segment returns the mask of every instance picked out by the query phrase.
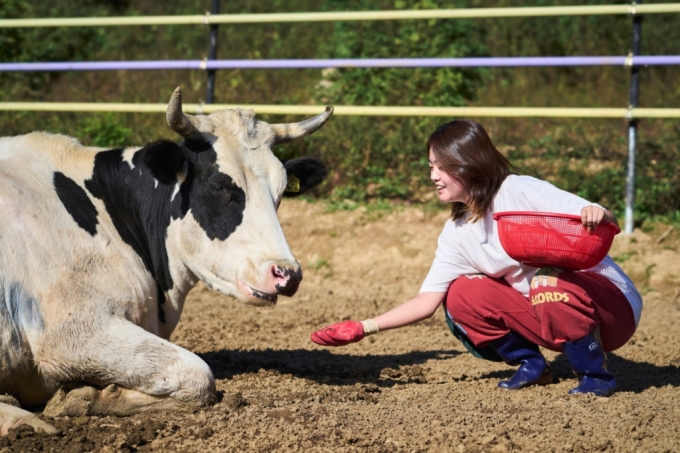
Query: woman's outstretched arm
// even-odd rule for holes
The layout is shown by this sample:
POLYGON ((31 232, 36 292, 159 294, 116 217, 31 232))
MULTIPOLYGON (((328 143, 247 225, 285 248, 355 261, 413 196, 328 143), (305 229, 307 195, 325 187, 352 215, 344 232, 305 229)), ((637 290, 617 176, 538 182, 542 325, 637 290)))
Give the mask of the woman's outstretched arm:
POLYGON ((413 298, 394 308, 372 319, 378 324, 379 330, 387 330, 402 327, 428 318, 433 315, 444 299, 445 293, 440 293, 422 292, 413 298))
POLYGON ((340 346, 359 341, 367 335, 373 334, 383 330, 387 330, 409 325, 432 316, 444 299, 446 293, 419 293, 417 296, 379 316, 362 321, 345 321, 334 324, 311 334, 311 340, 318 344, 326 346, 340 346))

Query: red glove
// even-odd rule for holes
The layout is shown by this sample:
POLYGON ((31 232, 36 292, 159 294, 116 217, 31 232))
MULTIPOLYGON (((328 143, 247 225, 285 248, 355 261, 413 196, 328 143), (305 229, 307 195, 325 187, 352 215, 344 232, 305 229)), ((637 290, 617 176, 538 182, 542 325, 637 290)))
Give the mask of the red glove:
POLYGON ((342 346, 359 341, 365 337, 364 330, 362 323, 358 321, 353 321, 349 320, 334 324, 311 334, 311 341, 323 346, 342 346))

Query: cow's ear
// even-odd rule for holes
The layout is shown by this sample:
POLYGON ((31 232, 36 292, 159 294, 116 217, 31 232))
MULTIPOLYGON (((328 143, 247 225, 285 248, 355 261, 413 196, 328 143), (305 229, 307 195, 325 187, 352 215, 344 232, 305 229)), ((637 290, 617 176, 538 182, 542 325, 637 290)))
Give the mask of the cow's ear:
POLYGON ((175 143, 169 140, 161 140, 148 144, 142 149, 143 161, 152 173, 155 179, 164 184, 175 184, 178 180, 178 174, 185 169, 186 158, 183 153, 181 148, 175 143))
POLYGON ((283 196, 290 197, 294 197, 300 195, 318 185, 323 181, 327 174, 327 168, 325 164, 317 159, 308 157, 282 161, 286 170, 288 179, 288 183, 283 196))

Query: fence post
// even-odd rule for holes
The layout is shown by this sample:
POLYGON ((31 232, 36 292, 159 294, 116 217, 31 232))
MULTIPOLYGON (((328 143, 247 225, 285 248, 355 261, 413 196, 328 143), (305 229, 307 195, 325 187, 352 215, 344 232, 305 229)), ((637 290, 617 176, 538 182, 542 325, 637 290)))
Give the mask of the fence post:
MULTIPOLYGON (((625 221, 624 232, 628 234, 632 233, 634 228, 634 206, 635 184, 635 161, 637 137, 637 120, 630 117, 628 127, 628 165, 627 170, 626 193, 625 221)), ((634 64, 634 57, 641 54, 641 34, 642 16, 635 13, 634 9, 636 4, 642 3, 642 0, 633 0, 631 7, 631 12, 633 15, 633 28, 632 45, 630 53, 631 61, 631 74, 629 98, 629 109, 638 108, 639 90, 639 67, 634 64)))
MULTIPOLYGON (((214 24, 210 26, 210 39, 208 60, 215 60, 217 57, 217 49, 218 25, 214 24)), ((214 101, 215 75, 216 71, 213 69, 208 71, 207 85, 206 100, 206 104, 212 104, 214 101)), ((219 14, 220 0, 212 0, 211 15, 219 14)))

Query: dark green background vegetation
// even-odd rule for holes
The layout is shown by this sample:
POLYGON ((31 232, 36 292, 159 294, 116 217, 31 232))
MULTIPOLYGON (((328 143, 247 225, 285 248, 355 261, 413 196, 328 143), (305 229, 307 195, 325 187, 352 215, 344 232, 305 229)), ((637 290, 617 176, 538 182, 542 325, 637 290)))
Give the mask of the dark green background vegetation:
MULTIPOLYGON (((511 56, 625 55, 631 43, 631 18, 623 15, 544 18, 220 25, 218 57, 228 59, 511 56)), ((464 106, 538 106, 625 107, 628 103, 629 71, 621 67, 448 69, 226 70, 216 73, 216 103, 464 106)), ((431 130, 450 118, 335 117, 318 134, 275 150, 282 157, 304 154, 318 156, 328 163, 332 174, 316 193, 337 207, 351 207, 357 202, 375 203, 384 200, 430 202, 434 195, 429 184, 424 144, 431 130)), ((623 214, 627 155, 626 122, 622 120, 588 119, 522 119, 478 118, 520 173, 535 175, 623 214)), ((0 29, 0 62, 201 59, 208 53, 208 28, 202 25, 132 27, 0 29)), ((0 73, 0 101, 120 102, 165 103, 175 86, 182 85, 186 102, 197 102, 205 98, 205 71, 115 71, 55 73, 0 73)), ((678 173, 680 123, 676 120, 647 120, 639 122, 638 169, 635 211, 637 224, 660 217, 680 224, 680 177, 678 173)), ((160 114, 0 112, 3 136, 38 130, 65 133, 78 137, 84 144, 102 146, 138 144, 161 137, 175 138, 160 114)), ((0 0, 0 18, 199 14, 210 9, 211 0, 130 1, 58 0, 39 2, 0 0)), ((602 4, 594 1, 576 2, 553 1, 521 2, 480 0, 454 2, 437 0, 223 0, 221 13, 246 13, 391 9, 602 4)), ((640 103, 642 107, 680 107, 680 69, 676 67, 649 67, 642 70, 640 103)), ((643 54, 664 55, 680 54, 680 15, 648 15, 643 22, 643 54)), ((268 121, 298 121, 301 117, 267 116, 268 121)))

